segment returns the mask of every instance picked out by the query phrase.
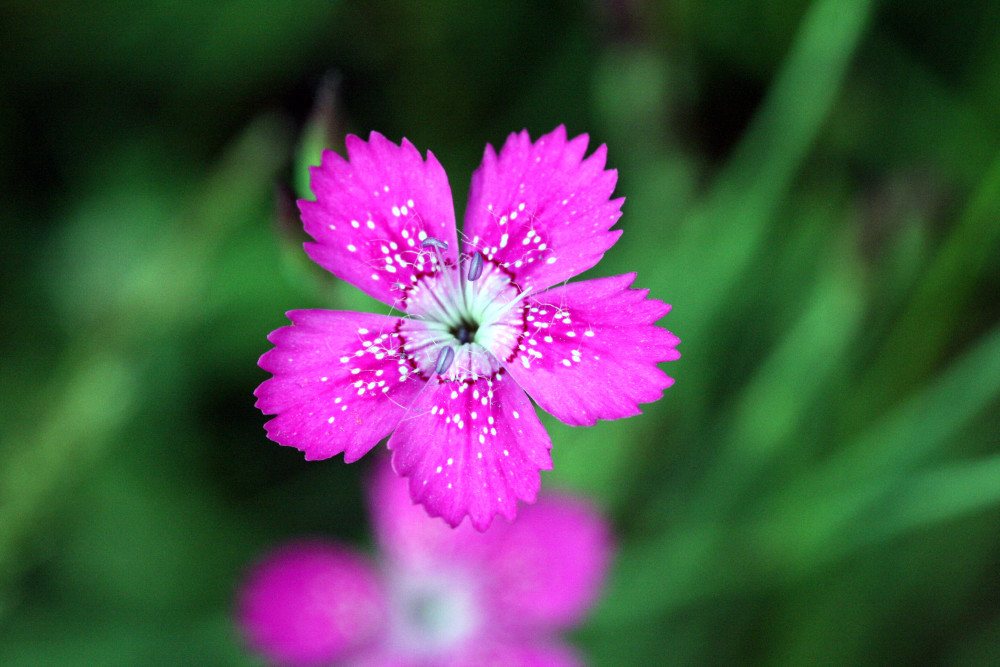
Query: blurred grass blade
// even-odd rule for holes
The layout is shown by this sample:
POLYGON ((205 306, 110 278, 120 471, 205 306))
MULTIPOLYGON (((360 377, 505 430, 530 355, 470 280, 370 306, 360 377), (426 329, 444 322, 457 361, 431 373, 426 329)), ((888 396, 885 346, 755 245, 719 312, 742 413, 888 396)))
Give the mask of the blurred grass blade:
MULTIPOLYGON (((800 476, 773 499, 754 511, 755 518, 743 530, 731 531, 720 522, 686 522, 656 536, 647 543, 630 545, 618 561, 609 590, 593 623, 615 625, 669 610, 705 597, 734 593, 741 587, 765 585, 843 557, 871 541, 866 518, 890 505, 907 466, 944 444, 1000 397, 1000 329, 995 330, 956 363, 940 378, 856 442, 849 456, 841 456, 815 473, 800 476), (766 563, 766 572, 748 571, 766 563)), ((966 473, 965 479, 977 481, 980 485, 931 508, 904 505, 895 511, 897 521, 879 529, 877 536, 889 536, 908 526, 925 525, 936 517, 942 519, 999 498, 1000 492, 983 487, 989 465, 966 473)), ((903 487, 910 498, 933 482, 939 499, 944 494, 940 479, 933 476, 903 487)))
POLYGON ((891 539, 912 531, 961 518, 962 516, 987 509, 1000 507, 1000 455, 995 455, 983 460, 950 464, 914 477, 906 481, 883 518, 869 527, 867 531, 872 541, 891 539))
MULTIPOLYGON (((869 535, 869 518, 892 508, 894 494, 901 488, 920 488, 928 482, 912 482, 913 467, 936 451, 940 451, 974 419, 982 414, 1000 398, 1000 327, 956 362, 937 380, 895 410, 879 424, 870 429, 829 463, 810 474, 802 475, 757 511, 762 529, 759 535, 762 542, 773 542, 764 550, 787 559, 787 567, 797 569, 828 561, 870 542, 874 535, 891 535, 895 529, 879 528, 869 535)), ((947 513, 939 508, 937 516, 946 517, 947 513)))
POLYGON ((212 260, 222 245, 241 226, 260 219, 260 211, 273 191, 273 184, 277 171, 287 154, 286 128, 276 118, 264 116, 255 120, 228 149, 193 200, 189 212, 177 226, 175 240, 164 247, 152 263, 161 270, 145 284, 149 291, 135 296, 140 304, 157 304, 148 315, 168 326, 203 318, 201 292, 211 285, 212 260), (161 290, 162 284, 171 284, 171 290, 161 290))
POLYGON ((808 446, 798 436, 802 424, 809 419, 819 397, 845 365, 862 323, 863 305, 862 291, 851 260, 838 254, 832 257, 808 301, 808 308, 766 360, 761 363, 752 381, 743 389, 735 410, 735 417, 718 460, 714 461, 701 493, 692 503, 692 510, 702 512, 712 508, 725 512, 740 496, 740 492, 755 481, 762 470, 787 448, 808 446))
MULTIPOLYGON (((752 261, 769 229, 792 180, 820 131, 831 108, 851 58, 863 34, 873 2, 867 0, 816 0, 807 11, 785 62, 759 112, 706 200, 689 215, 677 243, 665 247, 663 256, 650 276, 650 292, 667 295, 674 308, 669 317, 669 328, 681 337, 683 357, 670 372, 682 376, 686 389, 677 388, 673 399, 645 407, 647 429, 660 431, 660 411, 681 409, 691 417, 686 424, 698 424, 715 417, 705 414, 711 390, 706 384, 709 373, 699 372, 699 361, 714 362, 711 328, 731 304, 730 294, 741 292, 736 284, 754 267, 752 261)), ((645 432, 634 440, 661 441, 661 433, 645 432)))
POLYGON ((859 409, 876 410, 885 405, 891 398, 928 374, 940 360, 961 324, 962 313, 975 288, 985 276, 996 273, 1000 245, 1000 155, 998 154, 928 269, 924 272, 904 310, 896 322, 883 346, 877 362, 867 375, 860 390, 865 399, 859 409))
POLYGON ((725 298, 758 250, 779 205, 828 116, 848 66, 866 26, 872 3, 868 0, 817 0, 810 5, 786 60, 759 111, 733 155, 718 178, 707 202, 692 213, 674 250, 677 256, 666 257, 661 280, 653 291, 679 295, 672 298, 679 311, 688 310, 682 338, 698 339, 725 304, 725 298))
POLYGON ((985 411, 1000 395, 1000 329, 995 328, 916 395, 906 400, 877 425, 861 435, 852 443, 846 443, 824 475, 840 479, 849 474, 897 474, 924 460, 944 445, 974 418, 985 411))
POLYGON ((299 140, 294 161, 294 187, 297 198, 314 199, 310 184, 310 167, 320 165, 322 152, 328 148, 342 152, 345 133, 345 125, 340 100, 341 75, 333 70, 324 76, 318 88, 313 106, 299 140))
POLYGON ((17 552, 24 537, 33 530, 42 510, 67 480, 75 479, 81 470, 94 463, 119 425, 131 415, 136 404, 139 379, 134 369, 120 357, 110 353, 92 354, 79 362, 69 378, 55 380, 47 393, 51 411, 22 425, 22 433, 15 430, 12 438, 21 445, 12 449, 0 472, 0 592, 20 570, 17 552))
POLYGON ((121 291, 121 300, 92 326, 77 332, 75 345, 67 353, 59 374, 51 379, 43 414, 34 414, 12 427, 20 446, 0 471, 0 585, 17 573, 16 551, 64 486, 100 459, 108 443, 114 439, 130 415, 131 406, 141 400, 143 384, 138 379, 141 354, 151 342, 177 334, 206 315, 203 293, 211 284, 212 259, 222 243, 242 225, 252 221, 284 155, 281 127, 270 117, 253 123, 228 151, 195 198, 190 213, 174 225, 172 241, 150 248, 150 257, 141 263, 141 274, 112 287, 121 291))

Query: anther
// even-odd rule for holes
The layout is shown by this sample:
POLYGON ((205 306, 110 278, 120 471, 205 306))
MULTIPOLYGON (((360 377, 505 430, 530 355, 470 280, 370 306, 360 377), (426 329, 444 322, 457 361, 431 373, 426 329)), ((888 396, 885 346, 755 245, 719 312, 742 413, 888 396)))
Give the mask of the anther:
POLYGON ((468 273, 468 281, 476 281, 481 276, 483 269, 483 262, 484 262, 482 254, 477 251, 472 256, 468 273))
POLYGON ((441 240, 433 237, 428 237, 422 241, 422 247, 425 248, 433 246, 442 250, 447 250, 449 246, 447 242, 441 240))
POLYGON ((442 375, 447 371, 453 363, 455 354, 454 348, 449 345, 445 345, 441 350, 438 357, 435 370, 435 374, 442 375))

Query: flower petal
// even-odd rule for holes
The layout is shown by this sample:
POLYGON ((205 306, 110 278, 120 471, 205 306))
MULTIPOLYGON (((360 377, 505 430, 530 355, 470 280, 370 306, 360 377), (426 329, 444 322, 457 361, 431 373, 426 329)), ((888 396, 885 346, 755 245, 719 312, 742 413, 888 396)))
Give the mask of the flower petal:
POLYGON ((446 173, 430 151, 425 162, 414 146, 404 139, 400 147, 373 131, 368 142, 350 134, 346 140, 348 161, 330 150, 323 153, 321 166, 312 168, 311 185, 316 201, 300 200, 299 204, 305 229, 317 242, 304 244, 306 251, 312 259, 338 277, 356 286, 375 298, 398 308, 401 292, 396 283, 408 286, 417 274, 442 258, 453 263, 457 257, 457 240, 453 205, 446 173), (421 245, 429 236, 448 243, 447 251, 421 245))
POLYGON ((658 400, 673 381, 657 367, 657 363, 674 360, 681 356, 675 348, 680 341, 671 333, 653 324, 669 311, 669 306, 658 300, 646 299, 647 290, 629 288, 635 278, 635 273, 577 282, 548 290, 531 298, 528 318, 528 337, 519 355, 505 364, 513 377, 541 408, 569 425, 593 425, 599 419, 615 419, 640 414, 639 404, 658 400))
POLYGON ((399 352, 400 340, 396 331, 401 319, 377 315, 340 311, 300 310, 287 313, 293 324, 274 331, 268 338, 276 346, 261 357, 258 365, 275 376, 260 385, 255 392, 257 407, 267 414, 277 414, 266 425, 268 437, 280 444, 299 448, 311 460, 327 458, 344 451, 347 463, 357 460, 395 428, 424 383, 415 376, 399 352))
POLYGON ((252 646, 270 660, 281 665, 323 665, 342 658, 372 642, 381 630, 385 615, 386 597, 373 568, 361 557, 348 548, 332 543, 314 541, 291 543, 280 548, 255 566, 248 575, 240 591, 237 613, 238 623, 252 646))
POLYGON ((518 499, 533 503, 540 484, 539 469, 551 469, 550 440, 525 393, 502 372, 492 378, 484 377, 474 380, 446 382, 431 381, 413 404, 412 414, 402 421, 387 444, 394 453, 392 461, 396 472, 410 479, 410 494, 414 501, 423 504, 431 516, 440 516, 454 528, 468 514, 475 529, 484 531, 498 512, 513 521, 518 499))
POLYGON ((416 571, 429 569, 446 561, 454 561, 456 549, 461 552, 465 546, 477 551, 477 541, 483 540, 485 535, 490 535, 499 528, 499 524, 484 534, 476 532, 468 522, 453 529, 442 521, 429 520, 425 509, 414 503, 410 496, 408 480, 394 472, 387 456, 379 456, 367 487, 368 504, 375 536, 382 552, 396 566, 416 571))
POLYGON ((605 170, 606 148, 603 144, 588 158, 583 160, 589 138, 584 134, 567 142, 565 126, 561 126, 532 143, 526 131, 509 136, 499 155, 488 144, 481 165, 473 175, 463 231, 465 253, 482 252, 485 257, 512 271, 519 286, 526 291, 542 289, 562 282, 595 265, 620 235, 620 231, 609 231, 620 216, 621 199, 609 200, 617 180, 617 171, 605 170))
POLYGON ((523 511, 517 521, 503 527, 503 531, 489 531, 485 537, 492 538, 480 564, 484 579, 489 582, 489 596, 493 609, 490 616, 507 627, 536 631, 545 628, 567 628, 579 623, 596 600, 606 575, 613 548, 613 542, 608 524, 592 506, 582 499, 550 493, 540 497, 537 503, 523 511))

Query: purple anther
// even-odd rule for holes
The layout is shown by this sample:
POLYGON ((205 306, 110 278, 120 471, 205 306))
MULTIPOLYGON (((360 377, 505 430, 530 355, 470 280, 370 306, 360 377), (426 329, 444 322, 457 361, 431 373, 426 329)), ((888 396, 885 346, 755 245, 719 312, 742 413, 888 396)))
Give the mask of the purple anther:
POLYGON ((468 273, 468 281, 476 281, 482 274, 484 262, 482 254, 478 252, 475 252, 472 257, 468 273))
POLYGON ((451 366, 454 360, 455 353, 454 348, 449 345, 445 345, 441 350, 438 357, 435 370, 435 373, 439 375, 444 374, 451 366))
POLYGON ((441 240, 433 237, 428 237, 422 241, 422 247, 425 248, 433 246, 442 250, 447 250, 449 246, 447 242, 441 240))

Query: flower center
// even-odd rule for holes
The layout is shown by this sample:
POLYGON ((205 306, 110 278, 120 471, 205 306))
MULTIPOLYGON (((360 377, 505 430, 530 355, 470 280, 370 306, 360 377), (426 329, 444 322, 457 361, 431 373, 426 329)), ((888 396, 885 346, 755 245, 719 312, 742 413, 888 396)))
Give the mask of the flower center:
POLYGON ((461 314, 461 319, 458 325, 450 328, 449 331, 455 338, 459 344, 467 344, 475 341, 475 337, 479 326, 478 322, 474 321, 465 314, 461 314))
POLYGON ((467 640, 480 629, 482 621, 482 614, 474 595, 472 582, 456 576, 445 576, 427 571, 409 571, 390 578, 393 603, 390 619, 391 641, 405 654, 411 656, 433 656, 467 640))
POLYGON ((476 380, 481 377, 493 377, 500 371, 501 362, 512 360, 526 332, 525 312, 526 308, 522 290, 513 282, 511 274, 496 264, 476 253, 477 260, 464 262, 464 267, 442 261, 431 263, 430 271, 416 275, 409 286, 401 285, 403 308, 408 315, 397 328, 408 370, 427 380, 437 378, 440 382, 476 380))

